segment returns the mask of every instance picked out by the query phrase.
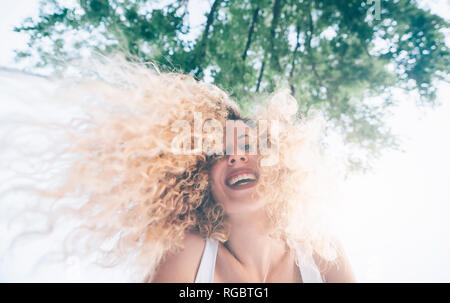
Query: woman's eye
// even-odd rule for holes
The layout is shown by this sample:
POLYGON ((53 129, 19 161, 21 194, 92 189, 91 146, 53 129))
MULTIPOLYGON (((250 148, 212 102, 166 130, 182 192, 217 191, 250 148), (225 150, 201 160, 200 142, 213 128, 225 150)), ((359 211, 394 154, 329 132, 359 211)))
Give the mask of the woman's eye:
POLYGON ((248 144, 244 144, 246 145, 241 145, 240 148, 242 150, 248 151, 250 149, 250 145, 248 144))
POLYGON ((224 156, 222 153, 212 153, 214 154, 207 155, 207 160, 211 161, 212 160, 216 160, 224 156))

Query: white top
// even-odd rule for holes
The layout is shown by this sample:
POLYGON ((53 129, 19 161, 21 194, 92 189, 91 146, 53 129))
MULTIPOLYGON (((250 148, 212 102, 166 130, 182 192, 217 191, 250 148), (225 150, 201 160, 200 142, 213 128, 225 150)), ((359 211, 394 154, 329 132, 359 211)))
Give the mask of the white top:
MULTIPOLYGON (((212 283, 214 280, 214 272, 215 266, 218 247, 218 241, 216 240, 207 238, 205 246, 198 270, 195 280, 195 283, 212 283)), ((306 254, 303 245, 299 244, 299 248, 297 252, 298 263, 303 265, 299 268, 303 282, 304 283, 321 283, 323 282, 319 271, 315 263, 313 258, 311 254, 306 254), (300 262, 303 260, 305 262, 300 262)))

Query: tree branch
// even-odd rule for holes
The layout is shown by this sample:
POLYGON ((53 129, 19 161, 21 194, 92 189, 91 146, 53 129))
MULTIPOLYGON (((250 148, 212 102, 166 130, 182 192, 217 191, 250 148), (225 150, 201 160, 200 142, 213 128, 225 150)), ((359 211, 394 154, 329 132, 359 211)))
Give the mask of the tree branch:
POLYGON ((219 6, 222 1, 223 0, 215 0, 211 8, 207 18, 206 26, 199 44, 199 47, 196 49, 195 62, 198 68, 198 69, 195 74, 196 78, 197 77, 203 72, 203 69, 199 63, 204 57, 206 52, 205 47, 206 49, 206 42, 209 32, 214 20, 214 17, 215 13, 219 6))
POLYGON ((289 80, 291 92, 292 95, 295 96, 295 88, 293 83, 293 79, 295 67, 295 62, 299 47, 300 47, 300 25, 300 21, 298 21, 296 31, 297 31, 296 38, 296 45, 294 50, 293 55, 290 73, 289 74, 289 80))
POLYGON ((278 63, 278 57, 275 52, 275 44, 276 28, 277 28, 280 15, 281 11, 281 0, 275 0, 273 7, 273 15, 270 32, 270 44, 271 62, 272 66, 276 67, 277 71, 281 69, 278 63))
POLYGON ((242 60, 245 61, 247 54, 248 51, 250 47, 252 39, 252 36, 254 32, 254 28, 257 21, 257 19, 259 12, 259 7, 258 5, 254 11, 252 20, 248 35, 246 46, 242 56, 242 60))
MULTIPOLYGON (((309 33, 309 35, 307 35, 306 43, 307 53, 309 58, 312 71, 314 76, 318 82, 319 86, 321 87, 325 87, 327 95, 326 99, 319 101, 322 102, 326 101, 330 102, 333 98, 328 88, 324 83, 323 79, 322 78, 319 74, 316 67, 316 64, 311 44, 312 39, 314 30, 314 26, 312 16, 312 12, 311 14, 312 9, 310 8, 308 15, 309 33)), ((312 104, 307 104, 307 108, 305 114, 307 115, 310 109, 313 104, 311 103, 312 104)))
POLYGON ((317 71, 313 53, 312 54, 312 49, 311 44, 314 28, 311 11, 311 9, 310 9, 308 17, 309 27, 309 35, 307 35, 307 39, 306 44, 308 56, 310 57, 310 62, 313 73, 318 81, 320 86, 323 86, 322 80, 317 71))
POLYGON ((266 60, 265 55, 261 66, 260 71, 258 78, 257 86, 256 88, 256 92, 259 92, 260 86, 262 79, 264 71, 266 60))

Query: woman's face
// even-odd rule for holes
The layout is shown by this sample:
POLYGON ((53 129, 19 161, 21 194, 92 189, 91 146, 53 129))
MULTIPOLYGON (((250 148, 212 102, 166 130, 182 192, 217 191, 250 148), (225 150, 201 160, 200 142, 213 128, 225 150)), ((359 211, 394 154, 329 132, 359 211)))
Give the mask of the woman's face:
MULTIPOLYGON (((212 166, 210 170, 210 176, 211 188, 214 199, 223 206, 226 214, 240 213, 257 210, 263 206, 263 200, 252 196, 258 181, 259 175, 259 155, 248 155, 248 148, 249 140, 247 136, 238 137, 235 131, 234 138, 234 150, 233 154, 227 155, 217 160, 212 166)), ((238 121, 236 125, 245 126, 245 122, 238 121)), ((228 145, 232 144, 228 141, 228 145)))

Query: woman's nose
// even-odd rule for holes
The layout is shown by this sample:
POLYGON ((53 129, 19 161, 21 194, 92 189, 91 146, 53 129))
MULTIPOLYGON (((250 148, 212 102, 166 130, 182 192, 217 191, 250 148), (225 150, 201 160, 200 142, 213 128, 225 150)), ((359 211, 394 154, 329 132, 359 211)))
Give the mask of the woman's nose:
POLYGON ((244 163, 248 162, 248 157, 245 155, 230 155, 228 159, 228 165, 233 165, 237 162, 242 161, 244 163))

